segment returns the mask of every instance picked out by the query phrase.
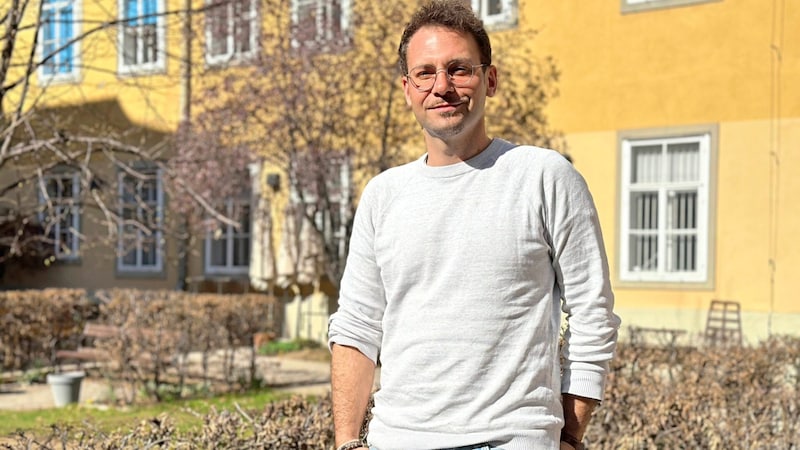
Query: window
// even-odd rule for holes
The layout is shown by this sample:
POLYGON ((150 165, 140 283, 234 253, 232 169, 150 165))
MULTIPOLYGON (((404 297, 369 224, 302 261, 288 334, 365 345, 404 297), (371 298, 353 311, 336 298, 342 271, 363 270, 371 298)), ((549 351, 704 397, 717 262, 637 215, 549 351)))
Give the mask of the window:
POLYGON ((317 46, 335 42, 343 42, 347 40, 349 28, 350 0, 292 0, 292 21, 294 29, 294 45, 308 45, 317 46))
POLYGON ((121 172, 119 178, 120 216, 122 220, 119 229, 117 266, 120 272, 160 272, 163 268, 163 243, 161 227, 163 219, 163 191, 160 171, 153 169, 141 170, 136 174, 121 172))
POLYGON ((622 0, 621 8, 623 13, 628 12, 634 12, 648 10, 674 7, 695 4, 721 1, 723 0, 622 0))
POLYGON ((205 272, 211 274, 247 274, 249 269, 250 261, 251 235, 251 208, 249 199, 231 200, 226 201, 225 215, 237 221, 240 226, 225 224, 216 232, 209 232, 205 240, 205 272))
POLYGON ((208 10, 206 26, 207 60, 210 64, 217 64, 235 60, 245 59, 254 54, 257 43, 257 23, 256 4, 255 0, 232 0, 228 2, 220 3, 208 10))
POLYGON ((80 182, 78 172, 72 171, 63 173, 52 174, 45 177, 39 189, 39 199, 41 207, 40 220, 44 227, 48 237, 54 245, 54 254, 57 259, 64 260, 75 260, 80 257, 79 250, 80 241, 79 237, 80 229, 80 182))
POLYGON ((120 55, 120 72, 164 70, 165 65, 164 48, 163 5, 160 0, 121 0, 122 22, 120 29, 121 50, 120 55))
POLYGON ((71 40, 77 37, 79 32, 78 5, 75 0, 44 0, 42 4, 42 20, 40 32, 40 54, 43 62, 39 70, 40 78, 50 80, 60 79, 73 80, 77 74, 78 64, 77 60, 79 53, 78 42, 70 43, 71 40))
POLYGON ((483 21, 485 26, 490 29, 506 28, 516 26, 517 22, 517 4, 516 0, 471 0, 472 8, 479 16, 483 21))
POLYGON ((693 136, 646 139, 624 139, 622 143, 621 230, 620 274, 623 281, 690 282, 707 282, 709 274, 709 221, 711 134, 693 136))
POLYGON ((295 169, 292 178, 292 188, 291 199, 294 206, 305 206, 306 216, 313 219, 316 230, 320 231, 325 242, 338 248, 339 257, 343 259, 345 255, 345 245, 348 222, 351 212, 351 175, 349 158, 345 154, 330 152, 330 153, 298 155, 293 165, 295 169))

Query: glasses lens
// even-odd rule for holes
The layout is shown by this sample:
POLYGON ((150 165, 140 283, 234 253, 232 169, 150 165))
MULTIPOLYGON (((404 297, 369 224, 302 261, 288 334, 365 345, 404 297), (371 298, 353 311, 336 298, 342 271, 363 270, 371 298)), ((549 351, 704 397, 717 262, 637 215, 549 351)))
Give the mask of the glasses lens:
POLYGON ((454 63, 449 66, 447 70, 448 76, 454 85, 460 87, 466 85, 471 80, 473 73, 473 66, 471 65, 460 63, 454 63))
POLYGON ((421 90, 428 90, 432 89, 437 73, 435 66, 419 66, 409 70, 409 77, 414 86, 421 90))

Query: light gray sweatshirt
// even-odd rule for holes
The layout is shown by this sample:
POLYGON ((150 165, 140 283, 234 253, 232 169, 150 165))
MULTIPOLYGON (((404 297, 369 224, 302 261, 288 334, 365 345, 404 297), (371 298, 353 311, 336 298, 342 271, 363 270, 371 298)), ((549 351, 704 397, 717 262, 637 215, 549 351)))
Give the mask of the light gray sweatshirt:
POLYGON ((557 448, 562 424, 561 391, 602 400, 607 364, 614 354, 619 318, 614 314, 608 267, 596 211, 585 181, 564 157, 556 152, 495 139, 488 148, 467 162, 439 167, 426 166, 424 157, 376 176, 365 188, 358 207, 337 311, 329 321, 329 341, 356 348, 383 367, 367 440, 381 450, 435 449, 488 442, 508 450, 557 448), (561 368, 558 349, 561 311, 565 311, 569 324, 562 353, 565 360, 561 368))

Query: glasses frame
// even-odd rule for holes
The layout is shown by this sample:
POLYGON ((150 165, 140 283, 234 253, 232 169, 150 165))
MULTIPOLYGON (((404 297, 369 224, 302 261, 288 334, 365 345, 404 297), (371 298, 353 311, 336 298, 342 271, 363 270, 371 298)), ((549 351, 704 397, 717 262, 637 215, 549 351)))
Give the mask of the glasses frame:
POLYGON ((483 63, 479 64, 468 64, 457 61, 449 63, 446 68, 437 69, 433 75, 431 87, 427 88, 423 88, 417 85, 411 76, 411 71, 419 67, 427 66, 426 64, 422 64, 409 69, 409 72, 404 75, 409 83, 419 92, 428 92, 432 91, 436 83, 436 80, 440 72, 444 72, 447 78, 448 82, 452 83, 454 87, 465 87, 471 82, 474 77, 477 68, 490 66, 490 64, 483 63), (456 84, 452 77, 448 72, 452 65, 462 65, 471 67, 471 74, 469 79, 462 83, 456 84))

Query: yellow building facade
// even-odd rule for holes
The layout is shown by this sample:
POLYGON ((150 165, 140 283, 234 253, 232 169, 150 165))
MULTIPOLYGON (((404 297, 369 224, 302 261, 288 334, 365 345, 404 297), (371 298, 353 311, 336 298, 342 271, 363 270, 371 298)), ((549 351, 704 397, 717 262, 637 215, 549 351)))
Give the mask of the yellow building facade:
POLYGON ((752 342, 780 332, 795 334, 800 330, 800 304, 793 295, 800 289, 800 243, 794 236, 800 229, 800 181, 800 46, 800 5, 795 2, 628 0, 601 2, 569 0, 557 2, 536 1, 520 2, 520 26, 541 30, 534 44, 539 52, 553 55, 562 75, 559 86, 561 94, 547 109, 554 126, 564 131, 574 163, 587 179, 598 206, 608 249, 618 310, 626 325, 681 329, 702 334, 712 299, 740 302, 744 340, 752 342), (687 262, 681 251, 690 253, 696 260, 687 262), (648 176, 654 162, 659 174, 648 176), (650 158, 662 151, 661 159, 650 158), (694 212, 696 217, 679 217, 694 212))
MULTIPOLYGON (((521 43, 540 55, 552 55, 560 72, 559 95, 545 110, 553 128, 563 131, 569 155, 588 182, 599 208, 619 311, 627 326, 678 329, 701 335, 712 299, 738 301, 745 340, 751 342, 779 333, 797 333, 800 328, 800 305, 792 295, 800 289, 800 242, 793 237, 800 229, 800 180, 800 28, 800 4, 764 0, 620 0, 591 3, 583 0, 472 0, 472 4, 495 35, 537 36, 521 43)), ((81 36, 68 58, 55 58, 37 70, 25 104, 66 111, 65 126, 105 123, 118 134, 152 149, 169 140, 177 128, 191 94, 186 87, 182 59, 186 54, 184 0, 128 0, 95 2, 46 0, 42 3, 58 23, 39 40, 40 53, 66 36, 81 36), (64 32, 61 27, 70 22, 78 25, 64 32)), ((186 275, 209 289, 230 290, 237 286, 275 291, 282 265, 279 259, 285 224, 279 217, 289 195, 285 174, 268 165, 253 168, 251 211, 269 210, 273 225, 267 226, 250 213, 249 246, 245 259, 228 244, 226 258, 209 257, 219 251, 202 234, 194 241, 186 275)), ((88 245, 108 230, 87 211, 78 223, 83 239, 78 257, 59 260, 47 271, 7 273, 2 283, 5 288, 82 287, 90 290, 117 287, 172 289, 179 285, 177 243, 166 236, 159 242, 161 264, 150 267, 150 256, 141 251, 126 267, 115 243, 88 245)), ((223 2, 222 29, 243 31, 233 17, 253 18, 244 34, 216 39, 212 46, 202 18, 211 2, 194 1, 193 37, 190 47, 194 76, 214 77, 243 65, 259 50, 256 38, 270 9, 260 2, 223 2)), ((327 314, 335 308, 335 291, 308 281, 285 294, 296 302, 286 308, 289 333, 323 340, 327 314)), ((315 17, 318 37, 348 25, 347 10, 358 5, 345 0, 294 0, 286 17, 302 22, 303 14, 315 17)), ((12 178, 11 169, 31 170, 32 163, 23 159, 5 165, 0 180, 12 178)), ((164 212, 163 221, 170 221, 168 198, 153 198, 164 212)), ((20 33, 21 48, 33 45, 34 35, 20 33)), ((221 239, 233 243, 237 234, 226 228, 221 239)), ((36 196, 33 186, 26 195, 36 196)))

